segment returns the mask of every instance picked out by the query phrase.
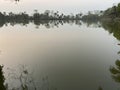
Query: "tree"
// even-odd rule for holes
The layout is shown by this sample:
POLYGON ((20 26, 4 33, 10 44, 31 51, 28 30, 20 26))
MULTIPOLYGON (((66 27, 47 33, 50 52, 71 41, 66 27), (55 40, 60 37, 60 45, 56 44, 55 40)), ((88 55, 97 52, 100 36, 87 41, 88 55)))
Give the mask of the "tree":
POLYGON ((117 11, 120 16, 120 2, 117 7, 117 11))
POLYGON ((33 19, 35 20, 39 20, 40 14, 39 16, 38 10, 34 10, 35 13, 33 15, 33 19))

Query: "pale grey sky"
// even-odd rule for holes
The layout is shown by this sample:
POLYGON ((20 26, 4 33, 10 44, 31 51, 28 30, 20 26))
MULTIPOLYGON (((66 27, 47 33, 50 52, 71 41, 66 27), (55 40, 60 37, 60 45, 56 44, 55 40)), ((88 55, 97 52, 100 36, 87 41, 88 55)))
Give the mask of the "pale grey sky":
POLYGON ((107 8, 112 6, 115 2, 116 5, 119 1, 120 2, 119 0, 19 0, 21 1, 17 4, 14 4, 16 3, 12 1, 14 0, 0 0, 0 11, 6 11, 10 12, 11 11, 16 12, 27 11, 28 13, 33 12, 34 9, 36 9, 40 11, 40 12, 46 10, 53 10, 62 12, 67 13, 77 13, 81 11, 82 12, 92 11, 95 10, 103 10, 107 9, 107 8))

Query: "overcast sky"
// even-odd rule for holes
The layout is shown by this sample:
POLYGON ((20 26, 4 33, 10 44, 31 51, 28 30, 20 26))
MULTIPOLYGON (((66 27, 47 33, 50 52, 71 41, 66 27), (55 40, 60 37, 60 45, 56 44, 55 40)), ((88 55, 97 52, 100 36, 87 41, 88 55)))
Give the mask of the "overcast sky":
POLYGON ((81 11, 82 12, 84 12, 96 10, 104 10, 108 8, 109 7, 113 6, 114 2, 116 5, 119 1, 120 3, 120 0, 20 0, 20 2, 16 4, 14 4, 16 3, 12 1, 14 0, 0 0, 0 11, 5 11, 9 12, 11 11, 16 12, 27 11, 28 13, 33 12, 34 9, 36 9, 40 11, 40 12, 46 10, 55 10, 66 13, 77 13, 81 11))

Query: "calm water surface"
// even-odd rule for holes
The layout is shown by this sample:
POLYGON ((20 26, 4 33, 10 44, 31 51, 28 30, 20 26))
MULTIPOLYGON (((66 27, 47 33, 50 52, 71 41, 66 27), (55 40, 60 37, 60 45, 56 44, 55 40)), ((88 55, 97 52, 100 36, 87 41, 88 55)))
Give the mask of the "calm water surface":
POLYGON ((36 87, 39 90, 101 90, 100 87, 104 90, 116 90, 120 89, 120 84, 114 81, 111 76, 109 69, 111 65, 114 66, 115 61, 120 58, 118 54, 120 48, 119 44, 118 46, 119 40, 113 35, 114 33, 110 34, 108 31, 101 27, 92 27, 94 26, 89 27, 85 24, 78 26, 74 24, 72 25, 68 24, 60 25, 58 29, 57 27, 47 29, 46 27, 42 26, 38 27, 40 28, 35 28, 35 25, 34 25, 30 23, 29 25, 25 26, 15 25, 14 27, 9 25, 6 27, 4 26, 0 28, 0 64, 4 64, 4 70, 5 74, 6 82, 9 86, 9 89, 14 88, 19 88, 21 84, 19 75, 20 76, 23 70, 23 72, 28 75, 26 76, 24 75, 22 79, 23 79, 22 83, 26 84, 30 90, 35 90, 32 88, 36 87))

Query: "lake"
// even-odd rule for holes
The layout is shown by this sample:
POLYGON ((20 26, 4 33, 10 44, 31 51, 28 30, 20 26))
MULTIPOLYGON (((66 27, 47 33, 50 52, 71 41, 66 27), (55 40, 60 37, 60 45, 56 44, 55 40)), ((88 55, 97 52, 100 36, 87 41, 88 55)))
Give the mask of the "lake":
POLYGON ((120 44, 119 33, 119 28, 103 23, 90 23, 79 21, 79 24, 75 22, 74 23, 70 22, 61 24, 59 24, 60 22, 55 21, 54 24, 50 24, 46 23, 42 24, 38 24, 30 23, 26 25, 16 24, 14 26, 14 23, 10 24, 2 25, 0 29, 0 64, 5 66, 3 69, 6 80, 5 83, 7 83, 10 90, 14 88, 16 90, 21 90, 21 85, 25 86, 26 85, 29 90, 86 90, 103 90, 116 90, 120 89, 120 83, 117 82, 111 77, 112 75, 110 71, 110 66, 115 66, 116 59, 120 59, 120 55, 117 55, 120 49, 119 42, 120 44), (117 31, 117 36, 116 34, 117 31))

